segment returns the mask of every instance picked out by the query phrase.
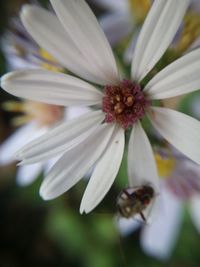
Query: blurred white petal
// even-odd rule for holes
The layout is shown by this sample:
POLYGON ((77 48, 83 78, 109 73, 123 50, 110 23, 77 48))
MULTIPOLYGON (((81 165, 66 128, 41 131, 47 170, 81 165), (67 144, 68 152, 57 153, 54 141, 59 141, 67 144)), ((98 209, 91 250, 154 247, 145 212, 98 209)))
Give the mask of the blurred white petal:
POLYGON ((79 49, 81 53, 87 60, 96 71, 95 74, 98 73, 98 76, 101 80, 101 84, 109 84, 116 83, 119 79, 118 72, 116 64, 112 50, 97 20, 87 3, 83 0, 71 1, 59 0, 61 1, 54 0, 50 0, 53 7, 67 34, 71 39, 75 46, 79 49))
POLYGON ((152 224, 145 226, 142 232, 141 237, 141 244, 144 251, 149 255, 157 258, 161 260, 167 260, 170 256, 173 249, 178 235, 180 231, 182 218, 182 206, 180 201, 168 191, 163 187, 161 194, 161 207, 159 213, 156 217, 156 220, 152 224))
POLYGON ((117 227, 119 231, 122 236, 127 236, 138 229, 141 225, 141 223, 133 218, 128 218, 130 219, 119 217, 121 218, 116 218, 115 222, 116 226, 117 227))
POLYGON ((62 194, 68 190, 78 182, 87 172, 100 157, 109 142, 114 130, 114 126, 105 124, 100 126, 95 133, 73 149, 63 155, 53 167, 47 175, 42 184, 40 190, 40 194, 43 199, 47 200, 55 198, 62 194))
POLYGON ((66 116, 65 116, 67 120, 69 120, 77 118, 84 114, 85 114, 92 111, 92 109, 86 106, 71 106, 73 107, 68 107, 66 111, 66 116))
POLYGON ((101 103, 102 98, 102 94, 93 86, 79 79, 72 76, 66 74, 53 72, 41 69, 33 70, 28 70, 16 71, 9 73, 5 75, 1 78, 1 87, 9 93, 22 98, 29 99, 50 104, 61 105, 65 106, 76 105, 93 105, 101 103))
POLYGON ((96 207, 104 197, 109 190, 114 181, 116 177, 121 164, 122 159, 124 150, 125 141, 124 130, 117 126, 110 141, 106 149, 106 150, 97 163, 95 167, 84 194, 82 200, 80 208, 80 213, 88 213, 96 207))
POLYGON ((44 167, 42 163, 38 163, 36 164, 25 166, 20 166, 17 171, 16 178, 17 184, 20 186, 27 186, 31 184, 31 183, 35 181, 42 172, 44 167))
POLYGON ((88 113, 77 118, 63 123, 49 131, 44 135, 28 144, 20 149, 17 153, 17 157, 22 160, 21 164, 31 164, 37 162, 46 160, 51 158, 59 154, 59 153, 63 153, 71 149, 76 146, 91 135, 97 128, 99 124, 103 121, 104 117, 103 113, 100 111, 95 111, 88 113))
POLYGON ((15 157, 15 153, 23 146, 29 142, 33 139, 41 135, 45 132, 46 132, 46 128, 38 128, 37 124, 33 123, 30 123, 23 126, 18 129, 9 137, 7 139, 0 147, 0 165, 3 165, 8 164, 16 160, 15 157))
POLYGON ((170 143, 180 151, 188 157, 200 165, 200 122, 197 120, 189 116, 179 112, 166 108, 152 107, 152 112, 149 113, 151 122, 158 132, 170 143))
POLYGON ((189 0, 155 0, 151 9, 145 21, 143 26, 139 37, 137 42, 132 61, 132 79, 137 81, 141 81, 155 65, 159 60, 166 50, 173 39, 180 25, 187 8, 189 4, 189 0))
POLYGON ((192 92, 200 89, 200 48, 182 57, 166 67, 160 72, 145 86, 144 91, 152 99, 161 99, 173 97, 192 92))

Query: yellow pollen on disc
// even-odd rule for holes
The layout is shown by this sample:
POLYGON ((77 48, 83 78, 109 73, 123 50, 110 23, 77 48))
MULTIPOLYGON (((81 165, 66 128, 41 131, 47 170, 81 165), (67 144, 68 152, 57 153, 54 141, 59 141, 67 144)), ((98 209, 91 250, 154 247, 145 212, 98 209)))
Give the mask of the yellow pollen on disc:
POLYGON ((200 37, 200 17, 198 13, 191 11, 186 14, 184 21, 184 26, 179 40, 176 46, 177 51, 181 52, 182 53, 186 51, 192 44, 196 39, 200 37))
POLYGON ((165 158, 160 155, 160 154, 157 153, 153 156, 155 156, 155 158, 157 166, 158 173, 159 177, 169 177, 172 173, 173 172, 176 165, 176 162, 174 158, 173 157, 169 157, 165 158))
POLYGON ((47 62, 43 62, 41 65, 44 69, 57 72, 63 72, 63 69, 61 67, 57 67, 56 64, 58 64, 55 58, 48 53, 47 51, 42 48, 40 48, 39 51, 39 55, 45 60, 49 61, 49 63, 47 62), (52 61, 52 65, 51 63, 52 61))
POLYGON ((151 6, 151 0, 128 0, 129 2, 129 4, 131 12, 136 20, 137 22, 142 23, 145 18, 151 6))
POLYGON ((127 106, 132 106, 134 102, 134 97, 132 96, 128 96, 124 102, 127 106))
POLYGON ((118 114, 122 113, 124 109, 124 108, 123 104, 119 102, 120 103, 117 103, 114 107, 115 112, 118 114))
POLYGON ((115 97, 116 101, 120 102, 121 100, 121 99, 120 95, 116 95, 115 97))

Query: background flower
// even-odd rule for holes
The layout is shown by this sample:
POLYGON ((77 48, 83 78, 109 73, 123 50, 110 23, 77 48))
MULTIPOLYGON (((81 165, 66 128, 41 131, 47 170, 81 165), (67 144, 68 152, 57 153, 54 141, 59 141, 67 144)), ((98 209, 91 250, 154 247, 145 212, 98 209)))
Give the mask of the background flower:
POLYGON ((141 245, 145 253, 161 260, 167 260, 170 258, 179 234, 181 233, 181 222, 183 218, 184 208, 186 204, 194 224, 199 232, 200 230, 200 222, 199 224, 200 210, 199 206, 200 200, 200 166, 184 157, 175 150, 161 150, 154 155, 156 156, 158 169, 161 180, 161 186, 160 207, 157 211, 154 222, 149 225, 142 224, 132 219, 128 220, 120 219, 118 225, 120 231, 122 235, 126 235, 137 229, 141 226, 142 228, 140 239, 141 245))

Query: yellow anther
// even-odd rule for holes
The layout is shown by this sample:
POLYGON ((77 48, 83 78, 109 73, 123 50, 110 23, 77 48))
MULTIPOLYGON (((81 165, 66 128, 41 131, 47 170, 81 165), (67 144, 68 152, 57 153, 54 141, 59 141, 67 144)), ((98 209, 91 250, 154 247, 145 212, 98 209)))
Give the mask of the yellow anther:
POLYGON ((116 95, 115 98, 118 103, 119 101, 120 103, 121 99, 120 95, 116 95))
POLYGON ((134 102, 134 97, 132 96, 128 96, 125 101, 124 103, 128 106, 132 106, 134 102))
POLYGON ((130 9, 133 15, 137 22, 142 23, 145 18, 150 8, 151 4, 151 0, 129 0, 130 9))
POLYGON ((182 53, 186 51, 199 36, 200 38, 200 18, 199 14, 191 11, 186 14, 184 21, 184 26, 179 40, 176 46, 177 51, 182 53))
POLYGON ((153 156, 155 156, 155 158, 157 165, 158 173, 160 177, 169 177, 172 173, 176 165, 176 162, 174 158, 172 157, 166 157, 168 158, 161 157, 161 155, 157 153, 153 156))
POLYGON ((122 113, 124 109, 123 104, 119 102, 120 103, 117 103, 114 107, 115 112, 118 114, 122 113))
POLYGON ((48 70, 57 72, 61 72, 64 70, 60 67, 57 67, 56 64, 58 64, 55 58, 52 56, 45 50, 41 48, 39 49, 39 53, 41 57, 42 58, 48 61, 49 62, 44 62, 40 65, 44 68, 48 70))
POLYGON ((2 102, 2 107, 5 111, 14 112, 23 112, 24 110, 24 106, 23 102, 15 101, 7 101, 3 103, 2 102))

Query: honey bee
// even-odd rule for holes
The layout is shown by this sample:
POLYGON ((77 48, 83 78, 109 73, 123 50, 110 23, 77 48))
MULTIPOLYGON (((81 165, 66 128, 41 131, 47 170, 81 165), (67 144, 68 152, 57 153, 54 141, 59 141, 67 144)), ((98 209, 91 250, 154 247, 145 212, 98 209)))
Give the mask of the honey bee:
POLYGON ((153 199, 155 195, 154 189, 151 186, 147 185, 142 185, 144 186, 136 187, 130 187, 123 189, 120 193, 117 198, 117 208, 119 213, 122 217, 129 218, 133 217, 138 214, 141 216, 142 220, 146 223, 146 219, 143 212, 149 206, 153 199))

